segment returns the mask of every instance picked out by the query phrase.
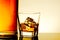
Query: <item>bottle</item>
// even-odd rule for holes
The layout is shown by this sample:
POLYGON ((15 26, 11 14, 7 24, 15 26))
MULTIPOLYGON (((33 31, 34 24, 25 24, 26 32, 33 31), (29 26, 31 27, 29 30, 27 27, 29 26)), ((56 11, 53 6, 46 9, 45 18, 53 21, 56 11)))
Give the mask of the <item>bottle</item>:
POLYGON ((18 0, 0 0, 0 38, 3 38, 1 39, 6 38, 11 38, 9 39, 13 38, 16 38, 17 36, 16 37, 17 27, 17 12, 16 1, 18 0))

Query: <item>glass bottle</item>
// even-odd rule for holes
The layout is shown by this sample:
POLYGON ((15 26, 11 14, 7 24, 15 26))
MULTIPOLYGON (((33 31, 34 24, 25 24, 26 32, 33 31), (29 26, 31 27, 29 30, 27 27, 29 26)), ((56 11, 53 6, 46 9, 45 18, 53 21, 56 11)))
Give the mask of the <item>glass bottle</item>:
POLYGON ((14 38, 16 37, 17 27, 17 10, 16 1, 18 0, 0 0, 0 38, 3 38, 1 39, 6 38, 11 38, 9 39, 14 38))

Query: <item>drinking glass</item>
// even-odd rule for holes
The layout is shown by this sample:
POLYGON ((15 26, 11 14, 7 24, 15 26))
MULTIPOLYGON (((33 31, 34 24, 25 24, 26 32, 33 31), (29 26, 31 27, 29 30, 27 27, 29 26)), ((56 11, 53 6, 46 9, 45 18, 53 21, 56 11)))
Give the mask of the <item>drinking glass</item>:
MULTIPOLYGON (((22 39, 25 40, 24 38, 30 38, 31 40, 35 40, 36 37, 38 37, 39 18, 40 19, 40 13, 39 12, 38 13, 18 13, 18 19, 19 19, 19 32, 20 32, 20 38, 22 40, 22 39)), ((36 40, 38 40, 37 38, 36 40)), ((27 40, 27 39, 26 40, 27 40)), ((29 39, 28 39, 29 40, 29 39)))

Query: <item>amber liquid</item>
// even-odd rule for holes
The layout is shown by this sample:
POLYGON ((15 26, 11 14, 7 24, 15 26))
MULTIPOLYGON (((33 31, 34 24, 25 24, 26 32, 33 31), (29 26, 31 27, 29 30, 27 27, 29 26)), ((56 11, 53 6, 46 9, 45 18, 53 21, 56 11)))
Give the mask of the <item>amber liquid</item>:
POLYGON ((14 36, 17 30, 17 17, 16 14, 17 16, 16 9, 16 0, 0 0, 0 38, 8 38, 14 36))
POLYGON ((32 24, 30 28, 27 24, 23 23, 21 23, 20 26, 20 32, 21 30, 20 36, 20 40, 38 40, 38 24, 34 24, 36 25, 32 24), (23 34, 23 32, 24 32, 24 33, 23 34), (25 34, 26 34, 26 35, 25 36, 25 34), (32 36, 31 37, 31 35, 32 35, 32 36))
MULTIPOLYGON (((38 25, 37 23, 37 28, 34 27, 34 31, 23 30, 24 27, 19 31, 23 32, 21 31, 26 32, 27 35, 29 31, 30 32, 32 33, 33 32, 32 36, 30 38, 28 34, 28 37, 27 37, 21 33, 20 36, 20 40, 38 40, 38 25)), ((21 28, 23 26, 22 24, 21 28)), ((33 29, 32 28, 32 30, 33 30, 33 29)))

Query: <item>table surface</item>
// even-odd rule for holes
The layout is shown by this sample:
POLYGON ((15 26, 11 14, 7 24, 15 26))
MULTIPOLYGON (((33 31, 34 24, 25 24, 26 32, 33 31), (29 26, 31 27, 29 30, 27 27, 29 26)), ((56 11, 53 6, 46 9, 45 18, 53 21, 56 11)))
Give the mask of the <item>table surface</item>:
POLYGON ((60 33, 39 33, 39 40, 60 40, 60 33))
MULTIPOLYGON (((38 35, 38 39, 41 40, 60 40, 60 33, 39 33, 38 35)), ((31 38, 22 38, 25 40, 31 40, 31 38)))
MULTIPOLYGON (((39 33, 38 35, 38 39, 41 40, 60 40, 60 33, 39 33)), ((22 38, 25 40, 31 40, 31 38, 22 38)))

